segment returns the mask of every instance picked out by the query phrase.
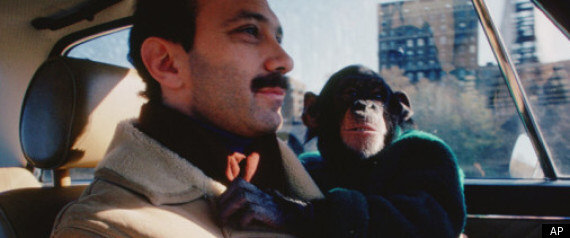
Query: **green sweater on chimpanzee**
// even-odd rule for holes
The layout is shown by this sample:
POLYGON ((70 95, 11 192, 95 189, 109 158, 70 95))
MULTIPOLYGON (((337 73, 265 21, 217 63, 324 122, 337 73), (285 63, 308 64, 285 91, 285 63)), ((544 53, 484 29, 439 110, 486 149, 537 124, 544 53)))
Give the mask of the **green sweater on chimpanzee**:
POLYGON ((314 229, 318 236, 329 237, 458 237, 464 227, 466 214, 462 184, 462 175, 453 152, 442 140, 431 134, 416 130, 410 130, 399 134, 390 145, 356 169, 334 163, 334 159, 322 158, 319 153, 306 153, 299 156, 304 165, 326 196, 325 200, 314 201, 314 214, 316 223, 314 229))

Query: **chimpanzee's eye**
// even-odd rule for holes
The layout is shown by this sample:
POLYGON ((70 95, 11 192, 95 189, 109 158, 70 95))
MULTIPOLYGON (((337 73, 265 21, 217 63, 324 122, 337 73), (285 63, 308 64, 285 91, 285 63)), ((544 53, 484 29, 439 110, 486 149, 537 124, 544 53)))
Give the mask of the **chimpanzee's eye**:
POLYGON ((358 97, 358 93, 356 89, 353 88, 349 88, 345 90, 341 94, 344 101, 348 102, 352 101, 358 97))
POLYGON ((382 94, 378 92, 379 93, 374 93, 373 95, 373 99, 378 100, 382 100, 383 98, 382 94))
POLYGON ((358 93, 356 89, 349 89, 348 91, 347 89, 346 95, 352 100, 354 100, 356 97, 357 99, 358 93))
POLYGON ((349 92, 349 96, 352 98, 356 98, 357 97, 357 93, 356 90, 353 90, 349 92))

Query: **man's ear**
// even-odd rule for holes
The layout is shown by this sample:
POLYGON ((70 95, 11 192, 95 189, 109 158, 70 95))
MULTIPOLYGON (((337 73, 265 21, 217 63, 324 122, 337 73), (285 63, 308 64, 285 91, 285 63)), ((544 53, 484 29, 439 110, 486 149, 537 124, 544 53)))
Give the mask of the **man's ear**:
POLYGON ((182 87, 183 82, 179 76, 180 71, 176 56, 180 53, 179 51, 184 49, 180 45, 158 37, 148 37, 143 43, 141 47, 141 54, 142 60, 147 70, 154 79, 157 80, 161 87, 172 88, 172 89, 182 87))
POLYGON ((405 122, 411 119, 412 115, 413 115, 413 111, 411 107, 410 101, 408 97, 405 93, 400 91, 396 91, 393 95, 393 98, 400 104, 401 108, 400 114, 401 122, 405 122))
POLYGON ((317 95, 311 92, 306 92, 304 96, 304 107, 303 111, 302 118, 304 124, 307 128, 305 143, 307 142, 317 135, 318 125, 317 119, 318 115, 318 111, 316 107, 317 95))

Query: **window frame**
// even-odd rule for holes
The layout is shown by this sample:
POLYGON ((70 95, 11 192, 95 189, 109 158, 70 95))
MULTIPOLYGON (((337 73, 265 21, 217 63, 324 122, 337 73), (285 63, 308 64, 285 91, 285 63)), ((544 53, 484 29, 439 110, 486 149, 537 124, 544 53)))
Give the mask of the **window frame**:
POLYGON ((89 28, 79 31, 75 32, 64 37, 57 42, 54 46, 49 54, 49 57, 62 56, 66 56, 68 52, 72 50, 74 47, 92 39, 126 29, 132 27, 133 17, 129 16, 89 28))

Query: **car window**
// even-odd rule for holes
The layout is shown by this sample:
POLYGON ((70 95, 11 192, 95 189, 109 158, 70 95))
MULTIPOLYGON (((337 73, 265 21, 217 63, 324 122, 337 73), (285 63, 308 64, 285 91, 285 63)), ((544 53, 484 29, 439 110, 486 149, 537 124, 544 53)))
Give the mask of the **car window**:
MULTIPOLYGON (((570 101, 568 92, 570 85, 569 75, 570 69, 570 43, 567 37, 533 4, 527 0, 519 0, 517 1, 507 1, 496 8, 490 10, 493 16, 493 20, 500 23, 498 26, 510 54, 535 115, 535 119, 542 130, 545 142, 549 147, 555 170, 560 177, 570 177, 570 145, 566 136, 570 133, 570 124, 566 122, 570 119, 570 101)), ((505 91, 507 88, 502 88, 497 91, 505 91)))
POLYGON ((130 28, 126 28, 118 31, 109 33, 80 43, 74 46, 64 54, 70 57, 84 59, 88 59, 93 61, 105 63, 132 69, 133 67, 128 60, 128 40, 130 32, 130 28))
MULTIPOLYGON (((415 124, 419 129, 435 134, 445 140, 455 152, 461 169, 468 178, 543 178, 536 154, 510 96, 509 92, 471 2, 467 0, 422 1, 366 0, 348 1, 340 0, 314 1, 291 0, 287 1, 268 0, 284 28, 283 46, 296 63, 293 71, 289 73, 292 83, 283 108, 284 124, 278 135, 287 142, 296 153, 316 150, 315 141, 305 142, 305 129, 301 120, 304 93, 309 90, 318 94, 326 81, 334 72, 349 64, 362 64, 379 72, 395 90, 404 90, 411 99, 415 124)), ((528 0, 487 1, 488 6, 496 22, 502 22, 500 30, 513 55, 518 60, 517 67, 552 155, 559 176, 570 175, 569 142, 564 136, 570 129, 566 120, 569 116, 567 93, 569 61, 564 58, 543 59, 537 52, 544 47, 555 48, 550 52, 569 57, 569 52, 556 50, 568 47, 567 39, 554 29, 544 32, 541 24, 552 24, 539 18, 540 14, 528 0), (521 10, 530 8, 534 14, 532 20, 521 10), (566 41, 553 43, 549 40, 556 36, 566 41)), ((65 53, 71 57, 84 58, 126 67, 132 67, 127 59, 129 28, 78 44, 65 53)))
MULTIPOLYGON (((89 184, 94 178, 94 168, 73 168, 69 170, 70 174, 69 175, 71 179, 72 185, 82 185, 89 184)), ((54 178, 53 171, 47 170, 35 169, 34 174, 38 177, 40 182, 45 186, 54 186, 53 179, 54 178)))

